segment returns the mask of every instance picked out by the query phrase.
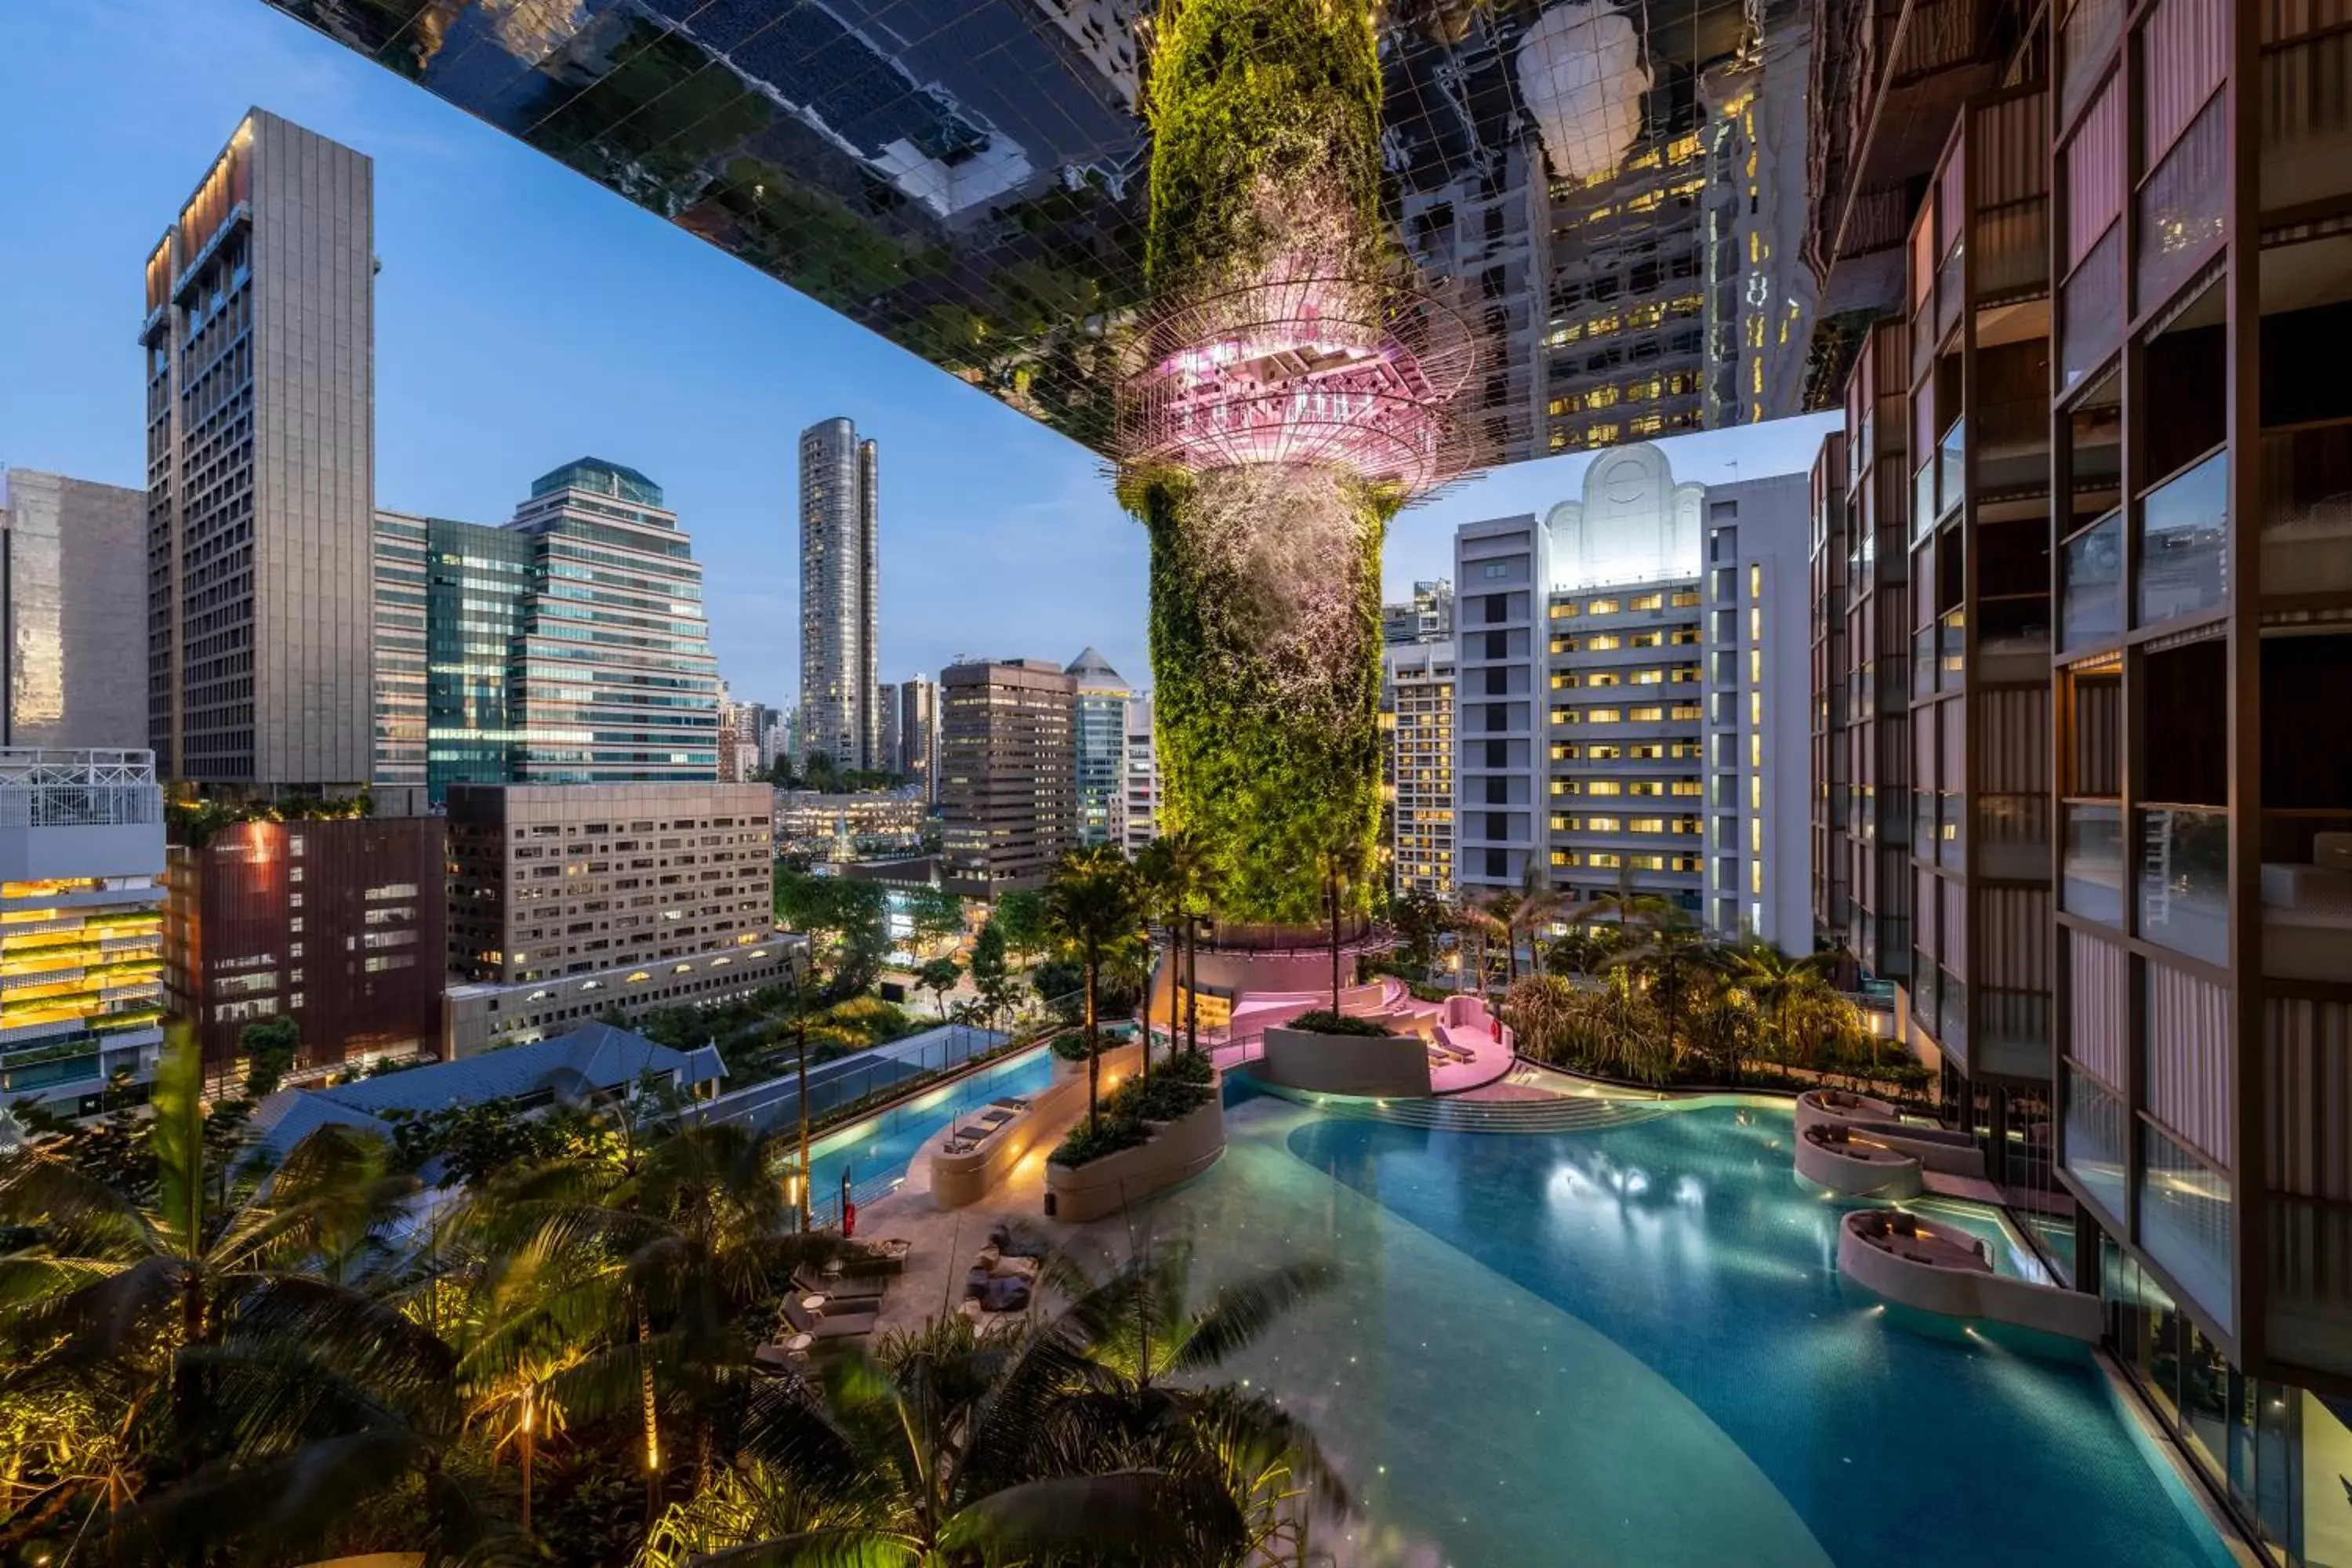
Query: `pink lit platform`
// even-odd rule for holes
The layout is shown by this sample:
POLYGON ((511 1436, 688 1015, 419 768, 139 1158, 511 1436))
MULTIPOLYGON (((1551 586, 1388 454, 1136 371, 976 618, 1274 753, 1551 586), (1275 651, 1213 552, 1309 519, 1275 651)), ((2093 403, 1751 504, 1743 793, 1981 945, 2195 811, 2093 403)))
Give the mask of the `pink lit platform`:
MULTIPOLYGON (((1341 1012, 1382 1024, 1393 1034, 1420 1036, 1429 1052, 1432 1092, 1440 1097, 1467 1092, 1498 1082, 1509 1073, 1516 1058, 1511 1030, 1490 1014, 1482 998, 1468 994, 1449 997, 1441 1003, 1414 998, 1401 981, 1385 976, 1367 984, 1341 988, 1341 1012)), ((1328 989, 1315 991, 1247 993, 1236 1000, 1230 1028, 1203 1039, 1220 1070, 1244 1066, 1262 1054, 1265 1031, 1288 1023, 1301 1014, 1329 1007, 1328 989)))

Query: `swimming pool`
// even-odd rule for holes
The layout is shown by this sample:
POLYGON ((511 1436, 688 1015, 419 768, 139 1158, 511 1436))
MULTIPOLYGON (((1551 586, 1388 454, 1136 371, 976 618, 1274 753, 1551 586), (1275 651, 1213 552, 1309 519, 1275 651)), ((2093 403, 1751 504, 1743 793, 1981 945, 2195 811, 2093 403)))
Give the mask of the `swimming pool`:
POLYGON ((855 1200, 862 1208, 892 1192, 924 1143, 968 1110, 1002 1096, 1035 1094, 1051 1082, 1051 1047, 1042 1047, 1004 1059, 899 1106, 814 1140, 811 1151, 813 1219, 822 1226, 838 1223, 843 1174, 848 1173, 855 1200))
POLYGON ((1597 1131, 1486 1136, 1335 1116, 1235 1087, 1226 1159, 1153 1207, 1142 1227, 1154 1236, 1194 1235, 1203 1283, 1276 1261, 1318 1256, 1341 1265, 1339 1285, 1303 1308, 1233 1369, 1311 1420, 1363 1497, 1342 1561, 1466 1568, 1659 1563, 2021 1568, 2045 1563, 2215 1568, 2229 1559, 2176 1479, 2150 1461, 2084 1352, 2047 1340, 1896 1315, 1835 1271, 1837 1205, 1799 1186, 1790 1171, 1787 1110, 1717 1103, 1597 1131))

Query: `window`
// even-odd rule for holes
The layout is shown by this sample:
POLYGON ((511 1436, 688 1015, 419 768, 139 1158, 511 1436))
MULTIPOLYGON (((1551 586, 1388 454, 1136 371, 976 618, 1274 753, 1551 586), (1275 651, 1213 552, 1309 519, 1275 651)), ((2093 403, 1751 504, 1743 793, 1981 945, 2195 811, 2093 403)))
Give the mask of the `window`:
POLYGON ((1489 562, 1483 566, 1482 575, 1486 579, 1499 579, 1508 576, 1509 567, 1507 563, 1500 562, 1489 562))
POLYGON ((1590 602, 1587 607, 1587 613, 1593 615, 1612 615, 1620 612, 1621 605, 1619 601, 1614 599, 1596 599, 1590 602))
POLYGON ((1654 593, 1635 597, 1631 602, 1631 608, 1636 611, 1652 611, 1663 608, 1663 596, 1654 593))

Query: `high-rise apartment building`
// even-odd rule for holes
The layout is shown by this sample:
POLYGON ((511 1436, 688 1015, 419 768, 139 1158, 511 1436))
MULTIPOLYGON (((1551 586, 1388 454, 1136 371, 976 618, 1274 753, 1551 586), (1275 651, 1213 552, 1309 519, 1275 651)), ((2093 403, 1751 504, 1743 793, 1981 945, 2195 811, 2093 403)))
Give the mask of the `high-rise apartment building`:
POLYGON ((1454 644, 1450 640, 1415 640, 1389 645, 1385 651, 1384 685, 1391 727, 1389 840, 1392 889, 1400 895, 1413 891, 1445 900, 1454 894, 1454 644))
POLYGON ((919 674, 898 684, 898 748, 895 768, 918 792, 927 806, 937 803, 938 794, 939 689, 936 682, 919 674))
POLYGON ((884 682, 876 687, 875 708, 880 726, 880 742, 874 757, 874 771, 887 773, 903 773, 904 767, 899 688, 895 683, 884 682))
POLYGON ((136 751, 0 747, 0 1103, 27 1097, 75 1115, 99 1110, 106 1086, 118 1071, 142 1082, 151 1076, 161 1044, 163 1001, 163 879, 165 862, 163 802, 151 752, 136 751))
POLYGON ((373 452, 372 163, 366 156, 257 109, 247 115, 149 258, 145 268, 148 531, 148 729, 163 776, 202 784, 323 790, 364 784, 371 776, 373 452))
POLYGON ((1159 836, 1161 783, 1157 760, 1151 694, 1146 691, 1130 697, 1125 704, 1125 744, 1122 763, 1122 788, 1117 801, 1113 838, 1131 858, 1159 836))
POLYGON ((247 1025, 279 1018, 293 1020, 299 1034, 298 1066, 304 1070, 440 1055, 444 964, 443 823, 429 816, 279 819, 260 812, 170 845, 164 970, 173 1011, 193 1021, 208 1076, 230 1074, 242 1056, 241 1035, 247 1025))
POLYGON ((952 664, 940 673, 940 796, 943 822, 943 870, 951 889, 983 899, 1009 889, 1040 888, 1056 859, 1077 844, 1076 679, 1053 660, 1020 659, 952 664))
POLYGON ((1454 588, 1450 580, 1415 581, 1410 602, 1382 605, 1383 644, 1392 645, 1439 640, 1450 637, 1454 628, 1454 588))
POLYGON ((882 723, 877 707, 878 524, 877 444, 858 437, 852 421, 838 416, 812 426, 800 436, 801 662, 802 744, 809 752, 824 752, 843 771, 880 766, 882 723))
POLYGON ((542 476, 509 524, 498 527, 389 512, 377 513, 376 592, 378 781, 426 784, 436 801, 457 782, 653 783, 712 781, 719 771, 719 686, 703 614, 701 568, 658 487, 634 470, 591 458, 542 476), (410 736, 423 731, 421 778, 410 736))
POLYGON ((543 786, 455 784, 448 795, 448 967, 461 982, 448 994, 447 1035, 452 1056, 467 1056, 496 1044, 537 1038, 614 1010, 630 1018, 653 1008, 709 1003, 740 995, 785 977, 799 948, 775 931, 772 908, 773 791, 763 784, 702 783, 543 786))
POLYGON ((1717 932, 1753 934, 1792 954, 1811 952, 1815 934, 1806 868, 1809 853, 1809 639, 1801 633, 1810 615, 1810 499, 1807 475, 1787 475, 1708 487, 1706 492, 1703 626, 1706 841, 1705 924, 1717 932))
POLYGON ((1713 487, 1675 480, 1664 451, 1645 444, 1603 453, 1586 469, 1580 499, 1533 515, 1466 525, 1456 533, 1455 744, 1455 883, 1469 893, 1517 889, 1530 868, 1579 900, 1618 890, 1656 896, 1729 938, 1752 933, 1792 952, 1811 950, 1811 924, 1801 860, 1806 844, 1804 632, 1805 486, 1796 479, 1713 487))
POLYGON ((1131 694, 1125 680, 1091 645, 1066 668, 1076 682, 1076 760, 1079 843, 1090 845, 1114 842, 1114 817, 1124 782, 1124 752, 1127 731, 1127 703, 1131 694))
POLYGON ((2106 1303, 2106 1344, 2211 1495, 2276 1562, 2319 1564, 2343 1557, 2352 1344, 2352 740, 2328 715, 2352 673, 2352 398, 2337 368, 2352 352, 2352 196, 2341 89, 2352 41, 2325 7, 2211 0, 2053 4, 2008 72, 1942 116, 1944 146, 1908 226, 1898 323, 1873 335, 1848 385, 1843 451, 1823 456, 1818 581, 1842 582, 1843 640, 1823 636, 1822 797, 1833 863, 1819 879, 1825 923, 1843 922, 1865 964, 1908 982, 1912 1026, 1943 1062, 1944 1120, 1971 1131, 2056 1276, 2106 1303), (1908 816, 1906 855, 1870 837, 1908 816))
POLYGON ((0 471, 0 747, 144 749, 146 739, 146 498, 142 491, 19 468, 0 471))

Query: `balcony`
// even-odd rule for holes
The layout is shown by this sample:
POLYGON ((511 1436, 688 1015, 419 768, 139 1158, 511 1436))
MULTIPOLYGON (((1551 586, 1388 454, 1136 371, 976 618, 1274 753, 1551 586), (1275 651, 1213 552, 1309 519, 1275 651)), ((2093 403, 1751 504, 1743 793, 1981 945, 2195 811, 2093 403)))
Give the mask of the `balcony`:
POLYGON ((1937 489, 1936 497, 1937 516, 1938 520, 1959 506, 1966 495, 1965 419, 1956 418, 1939 439, 1937 458, 1937 489))
POLYGON ((2228 812, 2194 806, 2159 805, 2143 811, 2137 868, 2139 935, 2148 941, 2220 965, 2229 963, 2230 942, 2228 812))
POLYGON ((2144 627, 2209 612, 2223 604, 2228 588, 2228 452, 2223 448, 2147 494, 2139 507, 2139 558, 2137 624, 2144 627))
POLYGON ((1976 799, 1977 868, 1981 876, 2008 880, 2046 882, 2050 869, 2050 817, 2048 798, 2039 795, 1985 794, 1976 799))
POLYGON ((2036 196, 1982 210, 1971 220, 1977 256, 1975 273, 1979 303, 1995 303, 2046 292, 2049 268, 2048 203, 2045 197, 2036 196))
POLYGON ((2352 419, 2265 435, 2263 440, 2263 494, 2261 511, 2260 585, 2264 596, 2352 593, 2352 419))
POLYGON ((2120 805, 2111 802, 2069 801, 2063 806, 2065 851, 2060 904, 2067 912, 2118 929, 2123 925, 2124 844, 2120 805))
MULTIPOLYGON (((2293 222, 2299 211, 2332 204, 2352 190, 2352 107, 2342 89, 2348 63, 2352 63, 2352 37, 2340 30, 2315 26, 2310 35, 2286 41, 2265 37, 2259 91, 2261 186, 2266 221, 2293 222)), ((2315 19, 2324 13, 2309 10, 2304 14, 2315 19)), ((2281 16, 2295 14, 2290 8, 2279 8, 2281 16)))
POLYGON ((2143 1166, 2139 1183, 2141 1243, 2148 1254, 2227 1331, 2233 1327, 2231 1185, 2229 1180, 2153 1125, 2141 1124, 2143 1166))
POLYGON ((2061 395, 2072 391, 2111 356, 2120 342, 2123 325, 2124 280, 2122 228, 2120 224, 2111 226, 2067 278, 2062 289, 2062 322, 2060 332, 2061 395))
POLYGON ((2100 68, 2113 52, 2121 34, 2126 0, 2077 0, 2062 25, 2059 42, 2060 119, 2068 121, 2088 100, 2100 78, 2100 68))
POLYGON ((2228 181, 2225 96, 2218 93, 2181 134, 2140 186, 2136 197, 2137 220, 2137 298, 2143 310, 2160 306, 2198 270, 2221 237, 2228 181))
POLYGON ((2114 641, 2123 636, 2123 520, 2118 510, 2067 540, 2063 549, 2061 601, 2059 625, 2061 648, 2068 651, 2114 641))

